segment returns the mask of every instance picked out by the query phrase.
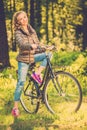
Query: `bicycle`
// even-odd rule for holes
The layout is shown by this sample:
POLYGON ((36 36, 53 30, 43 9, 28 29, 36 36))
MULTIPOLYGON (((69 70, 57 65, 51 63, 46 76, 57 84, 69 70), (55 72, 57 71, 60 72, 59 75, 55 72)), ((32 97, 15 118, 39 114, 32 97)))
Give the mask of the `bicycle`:
POLYGON ((46 55, 47 61, 47 66, 46 66, 41 85, 40 85, 37 83, 35 81, 31 76, 31 74, 34 68, 35 68, 35 64, 31 64, 29 69, 28 76, 27 74, 28 81, 23 90, 20 100, 21 104, 25 111, 31 114, 36 113, 37 113, 41 102, 45 104, 48 110, 53 114, 57 114, 64 111, 67 112, 77 112, 79 109, 81 105, 82 101, 82 90, 80 84, 76 78, 71 74, 68 72, 57 70, 59 71, 54 70, 51 63, 50 59, 48 55, 46 55))

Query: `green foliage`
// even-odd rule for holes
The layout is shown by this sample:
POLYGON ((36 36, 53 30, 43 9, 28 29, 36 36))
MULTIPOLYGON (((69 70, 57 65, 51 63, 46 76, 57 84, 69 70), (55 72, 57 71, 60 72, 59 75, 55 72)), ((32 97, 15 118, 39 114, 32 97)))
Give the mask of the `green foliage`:
POLYGON ((52 60, 53 64, 55 64, 59 66, 70 66, 78 57, 80 53, 81 52, 61 52, 57 53, 54 53, 52 60))
POLYGON ((60 66, 60 70, 62 66, 62 69, 69 72, 73 74, 77 77, 78 77, 78 79, 83 89, 83 95, 87 96, 85 95, 87 95, 87 86, 86 88, 87 84, 87 52, 61 52, 57 53, 54 53, 54 55, 52 59, 53 66, 55 63, 56 67, 57 65, 60 66))
POLYGON ((72 52, 74 53, 68 52, 63 52, 55 53, 53 57, 56 58, 51 60, 57 65, 61 65, 60 67, 65 64, 66 66, 67 64, 65 71, 67 71, 73 73, 79 81, 81 85, 83 92, 83 102, 81 108, 77 113, 73 113, 69 115, 66 113, 59 113, 59 115, 57 116, 51 115, 46 108, 44 104, 42 104, 41 103, 40 108, 37 114, 27 114, 22 108, 20 104, 19 103, 19 108, 21 112, 20 116, 18 119, 14 119, 11 115, 11 110, 13 106, 14 101, 13 100, 14 96, 14 92, 16 84, 17 78, 15 71, 17 68, 17 64, 16 57, 17 53, 10 52, 10 59, 12 67, 13 68, 8 68, 3 70, 0 74, 0 129, 3 130, 11 129, 14 130, 47 130, 45 129, 52 130, 50 129, 55 130, 61 129, 59 130, 65 129, 63 130, 67 129, 67 130, 72 128, 72 130, 83 130, 87 129, 87 125, 86 127, 85 123, 87 120, 87 104, 86 106, 87 100, 87 76, 82 73, 83 72, 85 72, 84 66, 85 68, 87 64, 86 52, 72 52), (72 124, 73 121, 73 126, 72 124), (59 57, 59 61, 58 59, 59 57), (84 128, 85 126, 86 128, 84 128), (58 61, 58 64, 57 63, 58 61))

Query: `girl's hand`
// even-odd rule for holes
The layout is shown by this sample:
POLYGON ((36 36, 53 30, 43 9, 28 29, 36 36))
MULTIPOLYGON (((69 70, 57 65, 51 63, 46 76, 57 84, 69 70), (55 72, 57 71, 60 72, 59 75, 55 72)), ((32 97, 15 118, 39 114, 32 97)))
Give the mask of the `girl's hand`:
POLYGON ((55 47, 54 45, 50 45, 52 46, 48 46, 47 49, 47 50, 51 50, 50 51, 56 48, 55 47))
POLYGON ((33 49, 36 49, 37 47, 37 45, 35 44, 33 44, 31 45, 33 49))

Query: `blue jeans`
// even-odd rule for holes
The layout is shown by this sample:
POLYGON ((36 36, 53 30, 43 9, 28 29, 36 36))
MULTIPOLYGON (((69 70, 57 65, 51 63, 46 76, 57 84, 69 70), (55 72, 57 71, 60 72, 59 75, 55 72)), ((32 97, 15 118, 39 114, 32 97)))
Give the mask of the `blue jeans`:
MULTIPOLYGON (((21 62, 18 62, 18 80, 15 91, 14 95, 14 99, 15 101, 19 101, 20 99, 20 98, 24 84, 26 80, 27 73, 29 68, 29 64, 21 62)), ((46 54, 45 53, 41 53, 39 54, 35 54, 34 57, 35 62, 40 62, 41 60, 41 66, 44 66, 45 67, 47 63, 46 54)))

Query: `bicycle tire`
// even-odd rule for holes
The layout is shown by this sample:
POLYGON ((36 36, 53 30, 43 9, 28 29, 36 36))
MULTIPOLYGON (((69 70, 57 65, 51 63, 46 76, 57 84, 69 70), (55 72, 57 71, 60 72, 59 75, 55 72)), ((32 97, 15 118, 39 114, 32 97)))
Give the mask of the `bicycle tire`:
POLYGON ((66 113, 71 112, 69 113, 73 112, 77 112, 79 109, 81 105, 82 101, 82 90, 80 85, 77 79, 71 74, 67 72, 61 71, 59 71, 55 73, 55 77, 54 79, 56 83, 57 87, 58 88, 55 88, 53 82, 51 78, 48 79, 44 88, 44 99, 46 106, 51 113, 54 114, 58 114, 63 112, 64 111, 66 113))
POLYGON ((25 85, 23 91, 21 95, 20 101, 22 106, 27 113, 32 114, 37 113, 37 110, 38 112, 40 102, 38 100, 38 87, 37 89, 35 82, 33 80, 29 80, 31 81, 28 81, 27 85, 25 85))

